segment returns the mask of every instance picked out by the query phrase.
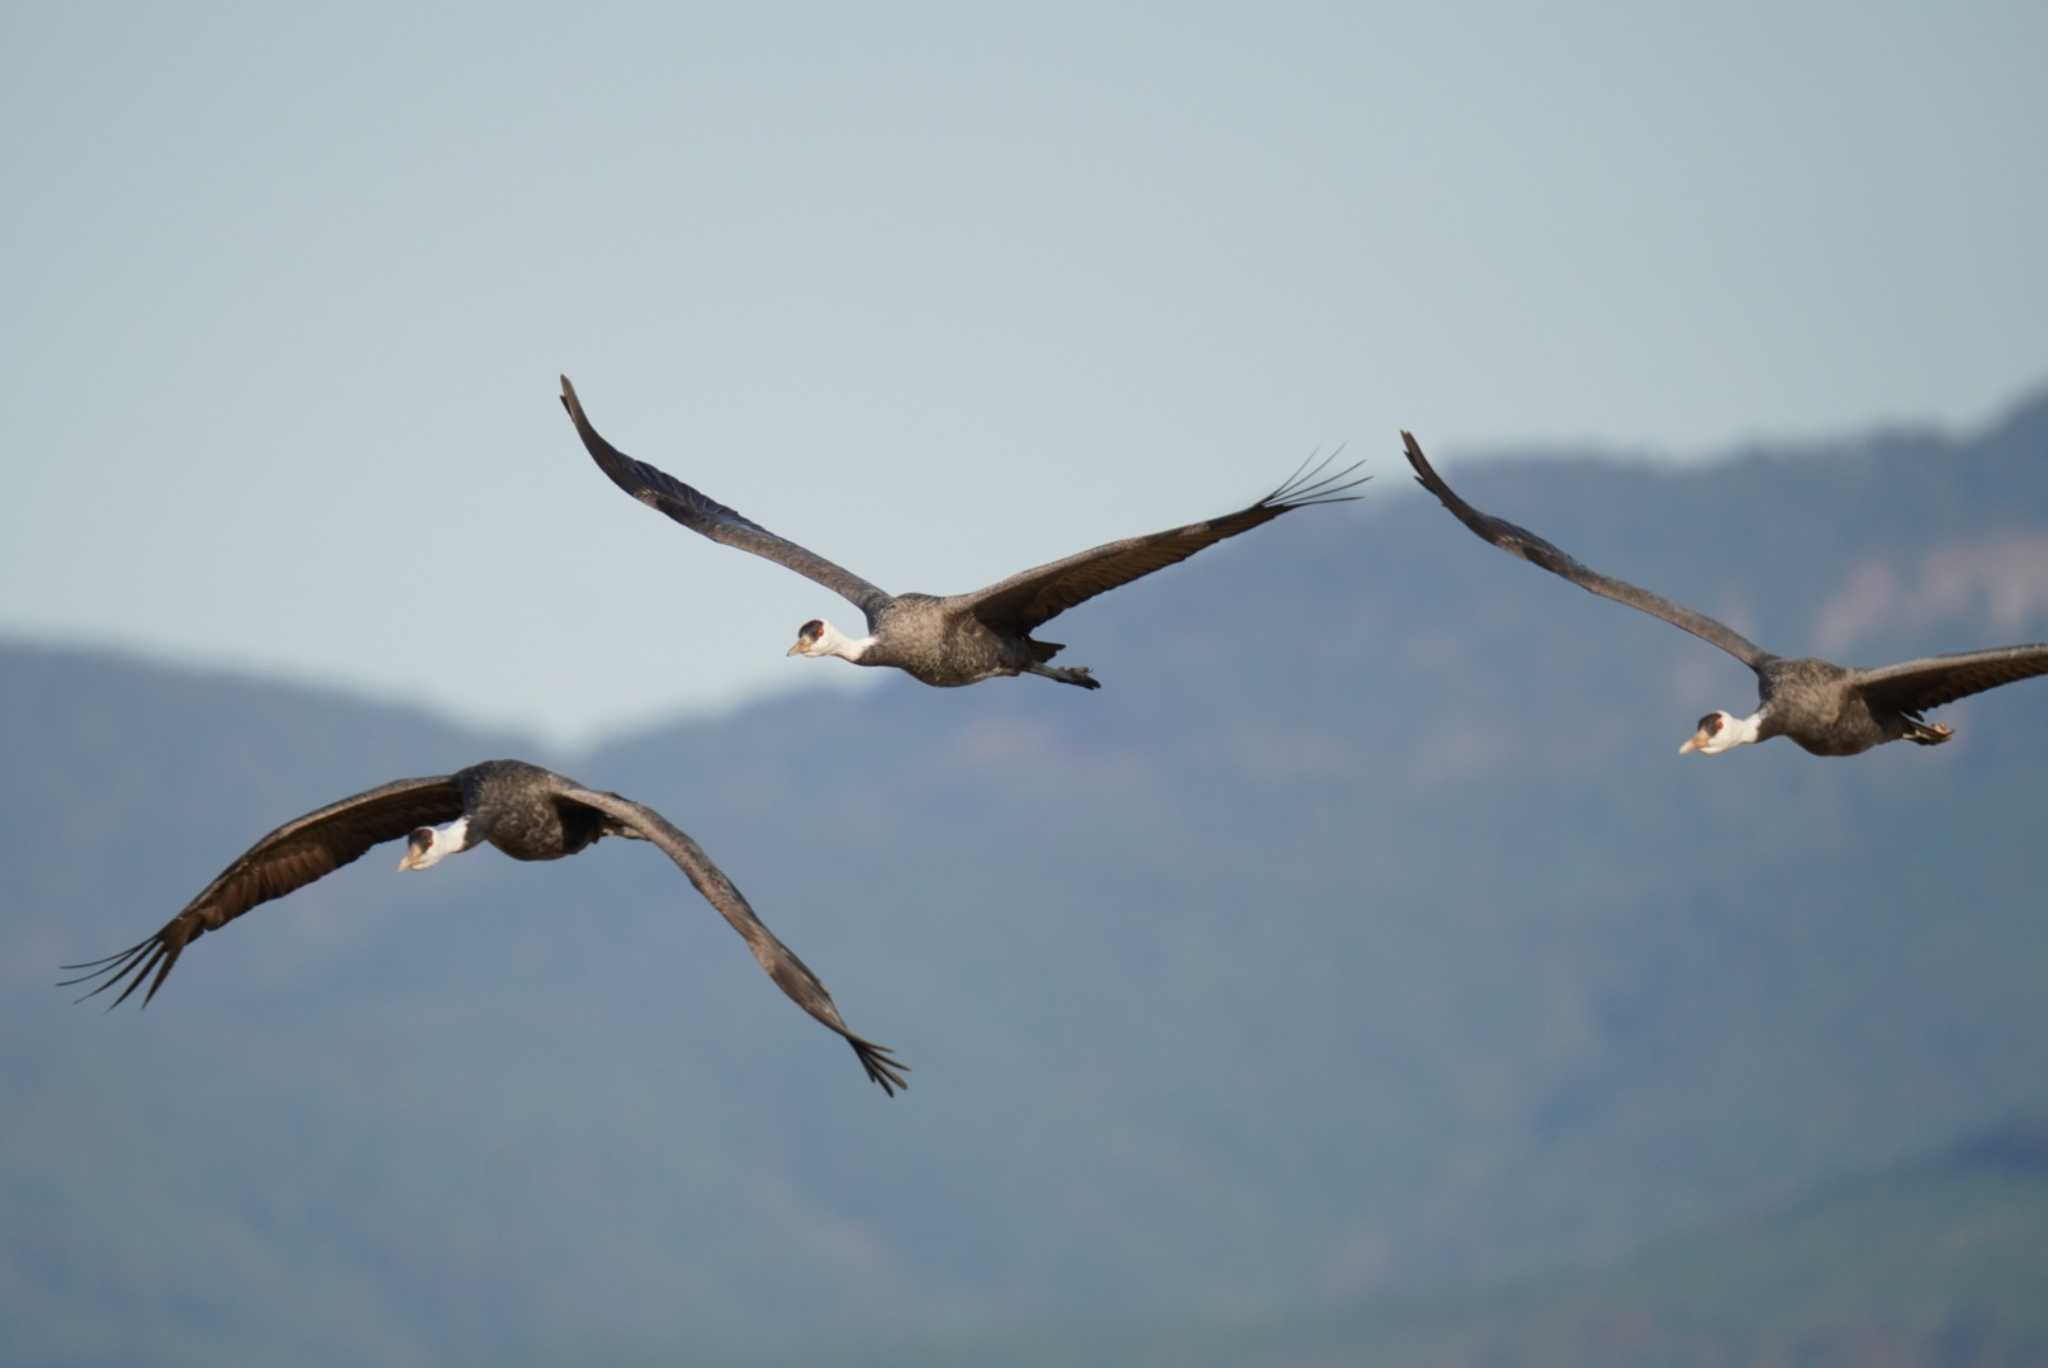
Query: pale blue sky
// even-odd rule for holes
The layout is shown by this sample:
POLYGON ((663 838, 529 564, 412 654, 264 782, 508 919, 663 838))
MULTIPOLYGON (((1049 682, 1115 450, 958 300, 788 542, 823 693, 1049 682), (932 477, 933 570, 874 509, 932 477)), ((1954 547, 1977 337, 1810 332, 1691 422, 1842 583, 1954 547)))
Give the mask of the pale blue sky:
MULTIPOLYGON (((624 499, 589 467, 553 397, 562 370, 618 443, 891 589, 962 590, 1089 544, 1241 505, 1319 444, 1347 438, 1397 494, 1395 429, 1414 426, 1441 452, 1578 437, 1684 458, 1751 436, 1810 436, 1900 418, 1974 425, 2048 375, 2045 8, 2036 5, 1012 7, 999 15, 962 6, 10 6, 0 11, 0 94, 10 229, 0 397, 9 497, 0 507, 0 632, 135 646, 423 699, 458 715, 572 736, 794 683, 852 685, 856 670, 782 657, 799 621, 847 608, 797 577, 694 538, 624 499)), ((1226 574, 1219 551, 1174 574, 1226 574)))

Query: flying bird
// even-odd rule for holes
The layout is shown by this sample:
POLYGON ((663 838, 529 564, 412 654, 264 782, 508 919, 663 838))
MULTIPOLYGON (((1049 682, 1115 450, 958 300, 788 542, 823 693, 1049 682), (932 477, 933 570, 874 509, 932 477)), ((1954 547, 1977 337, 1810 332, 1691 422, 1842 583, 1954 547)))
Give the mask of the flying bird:
POLYGON ((757 917, 745 898, 695 841, 651 808, 613 793, 595 791, 545 769, 516 760, 493 760, 442 776, 398 780, 320 808, 281 826, 255 843, 154 935, 112 956, 63 968, 86 971, 63 985, 100 980, 87 999, 124 983, 116 1007, 154 975, 142 1002, 150 1002, 190 942, 263 903, 282 897, 357 859, 377 843, 408 838, 398 870, 421 870, 486 841, 514 859, 530 861, 553 860, 579 853, 604 836, 644 840, 659 846, 742 937, 763 969, 805 1011, 849 1042, 870 1079, 890 1095, 908 1085, 892 1052, 849 1031, 825 986, 757 917))
POLYGON ((1746 718, 1718 710, 1704 716, 1679 753, 1718 754, 1737 746, 1784 735, 1815 756, 1850 756, 1891 741, 1905 740, 1927 746, 1943 744, 1954 734, 1951 727, 1924 721, 1926 710, 2021 679, 2048 674, 2048 644, 2032 644, 1929 657, 1877 668, 1849 668, 1816 658, 1785 659, 1765 651, 1720 622, 1623 581, 1597 573, 1533 532, 1475 509, 1456 494, 1432 468, 1412 433, 1403 432, 1406 454, 1420 484, 1479 537, 1593 593, 1644 611, 1723 649, 1751 668, 1758 678, 1760 707, 1746 718))
POLYGON ((1088 689, 1101 687, 1087 668, 1048 665, 1064 645, 1035 639, 1029 634, 1064 611, 1301 507, 1352 500, 1348 492, 1369 478, 1349 479, 1360 463, 1326 474, 1335 454, 1310 470, 1308 463, 1260 501, 1226 516, 1099 546, 1023 572, 974 592, 946 596, 912 593, 893 595, 666 474, 617 450, 592 427, 570 382, 563 376, 561 400, 596 465, 626 493, 709 539, 767 558, 839 594, 864 613, 866 634, 852 637, 821 617, 804 622, 786 655, 837 657, 863 666, 892 666, 933 687, 964 686, 992 678, 1031 674, 1088 689))

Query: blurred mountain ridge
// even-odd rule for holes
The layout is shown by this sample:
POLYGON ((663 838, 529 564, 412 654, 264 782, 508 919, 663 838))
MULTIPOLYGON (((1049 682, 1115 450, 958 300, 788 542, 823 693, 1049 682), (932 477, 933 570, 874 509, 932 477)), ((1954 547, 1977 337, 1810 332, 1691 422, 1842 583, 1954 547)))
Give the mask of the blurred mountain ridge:
MULTIPOLYGON (((2023 683, 1942 711, 1956 741, 1822 762, 1781 741, 1705 762, 1675 755, 1703 711, 1754 707, 1749 673, 1707 645, 1489 550, 1413 487, 1389 442, 1368 503, 1301 514, 1075 611, 1057 635, 1107 686, 1092 695, 1021 679, 944 692, 893 679, 861 692, 793 690, 565 755, 394 705, 79 649, 0 643, 0 855, 9 871, 0 1073, 16 1106, 0 1186, 0 1306, 22 1361, 386 1361, 789 1354, 1026 1324, 1292 1325, 1372 1307, 1615 1268, 1856 1175, 1964 1144, 2045 1100, 2043 769, 2048 763, 2048 682, 2023 683), (910 1093, 885 1101, 843 1047, 789 1004, 658 853, 621 842, 551 866, 480 855, 399 879, 387 849, 195 946, 147 1014, 70 1008, 53 969, 147 935, 262 831, 344 793, 506 753, 648 801, 697 838, 832 990, 850 1024, 913 1064, 910 1093)), ((1908 428, 1667 471, 1595 459, 1483 464, 1432 451, 1460 492, 1609 572, 1721 616, 1768 648, 1864 663, 2048 637, 2048 391, 1969 437, 1908 428)), ((686 666, 685 640, 650 635, 591 669, 686 666)))

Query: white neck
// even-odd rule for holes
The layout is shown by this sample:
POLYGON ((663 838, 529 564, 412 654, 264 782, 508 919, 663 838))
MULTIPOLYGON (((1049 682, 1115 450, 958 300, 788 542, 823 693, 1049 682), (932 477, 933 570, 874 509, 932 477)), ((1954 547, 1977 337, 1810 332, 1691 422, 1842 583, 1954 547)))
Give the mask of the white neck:
POLYGON ((829 622, 824 622, 814 649, 809 653, 818 656, 832 655, 857 663, 864 654, 876 644, 877 638, 872 635, 857 639, 847 637, 829 622))
POLYGON ((1760 710, 1746 718, 1733 719, 1730 723, 1724 724, 1723 735, 1728 736, 1727 746, 1755 743, 1759 740, 1763 710, 1760 710))
POLYGON ((468 848, 468 818, 464 816, 442 826, 427 828, 431 839, 426 849, 415 856, 408 852, 409 863, 402 863, 401 868, 416 869, 428 868, 450 855, 458 853, 468 848))
POLYGON ((1703 755, 1717 755, 1741 745, 1754 743, 1759 740, 1763 713, 1762 709, 1746 718, 1738 718, 1724 713, 1725 720, 1718 731, 1703 744, 1697 747, 1703 755))

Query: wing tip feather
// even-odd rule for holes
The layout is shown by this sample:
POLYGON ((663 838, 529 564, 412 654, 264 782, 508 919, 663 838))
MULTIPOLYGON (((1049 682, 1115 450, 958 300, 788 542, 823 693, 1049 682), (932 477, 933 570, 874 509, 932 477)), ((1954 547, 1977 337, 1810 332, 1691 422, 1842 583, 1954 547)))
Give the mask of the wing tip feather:
POLYGON ((1254 507, 1262 510, 1283 511, 1329 503, 1356 501, 1360 496, 1347 492, 1371 481, 1371 474, 1350 479, 1366 462, 1361 459, 1333 472, 1328 469, 1344 452, 1346 444, 1340 443, 1318 462, 1314 450, 1292 474, 1261 499, 1254 507))
POLYGON ((886 1095, 893 1098, 897 1091, 908 1091, 908 1082, 904 1076, 912 1066, 895 1057, 890 1047, 880 1045, 848 1032, 846 1038, 860 1060, 869 1079, 882 1089, 886 1095))

